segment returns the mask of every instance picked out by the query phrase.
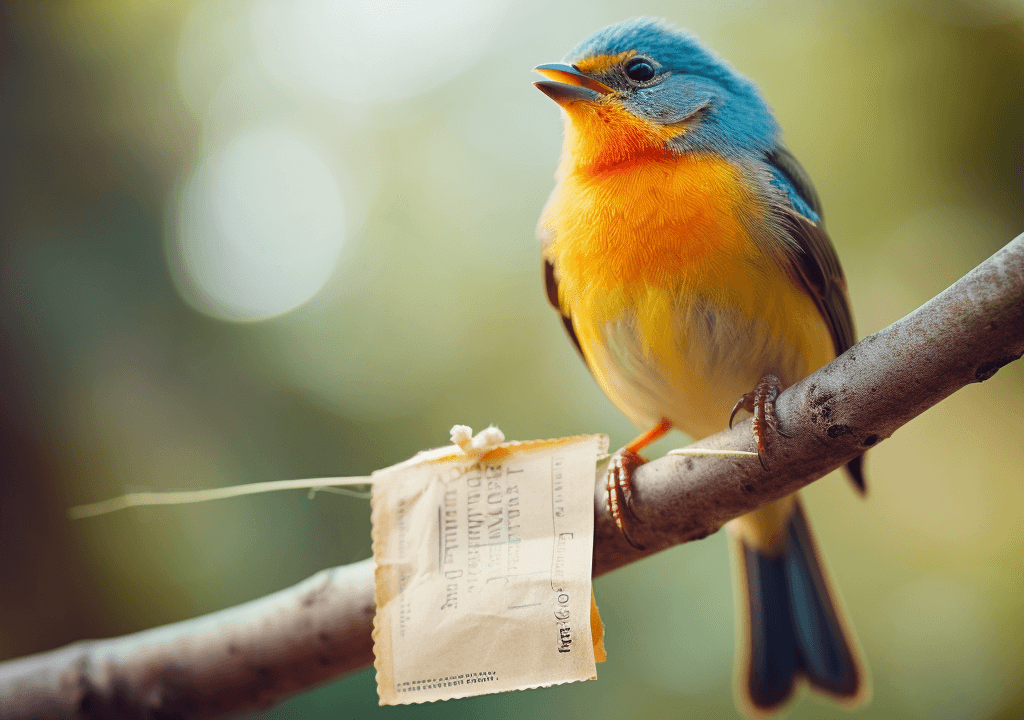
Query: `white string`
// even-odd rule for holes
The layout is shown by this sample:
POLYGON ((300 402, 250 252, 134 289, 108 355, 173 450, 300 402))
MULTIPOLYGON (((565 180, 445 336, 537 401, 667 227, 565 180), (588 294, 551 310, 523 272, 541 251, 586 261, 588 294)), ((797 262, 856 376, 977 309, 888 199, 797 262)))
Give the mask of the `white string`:
POLYGON ((723 456, 727 457, 738 456, 758 456, 757 452, 737 450, 721 450, 697 448, 688 447, 669 451, 667 455, 698 456, 723 456))
POLYGON ((271 481, 242 485, 191 491, 145 492, 132 493, 99 502, 75 506, 68 510, 69 517, 76 520, 100 515, 131 507, 188 504, 269 492, 292 489, 324 490, 349 485, 370 485, 374 481, 369 477, 334 477, 306 479, 271 481))

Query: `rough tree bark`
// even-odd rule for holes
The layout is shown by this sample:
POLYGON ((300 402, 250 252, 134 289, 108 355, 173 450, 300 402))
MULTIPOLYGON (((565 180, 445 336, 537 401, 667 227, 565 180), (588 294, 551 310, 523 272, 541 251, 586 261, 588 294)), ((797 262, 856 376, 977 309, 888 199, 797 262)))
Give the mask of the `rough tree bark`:
MULTIPOLYGON (((772 435, 764 471, 755 457, 669 456, 644 465, 634 474, 635 538, 645 549, 633 548, 619 535, 605 509, 602 467, 595 482, 595 576, 677 544, 708 536, 729 520, 770 501, 800 489, 890 436, 897 428, 962 387, 991 378, 998 369, 1024 355, 1024 238, 1023 234, 933 300, 887 328, 866 338, 833 362, 780 394, 777 404, 778 420, 789 436, 772 435)), ((80 643, 0 664, 0 718, 6 720, 77 718, 211 718, 260 708, 372 662, 373 564, 370 560, 324 571, 285 591, 213 614, 119 638, 80 643)), ((696 444, 703 448, 751 450, 750 420, 696 444)))

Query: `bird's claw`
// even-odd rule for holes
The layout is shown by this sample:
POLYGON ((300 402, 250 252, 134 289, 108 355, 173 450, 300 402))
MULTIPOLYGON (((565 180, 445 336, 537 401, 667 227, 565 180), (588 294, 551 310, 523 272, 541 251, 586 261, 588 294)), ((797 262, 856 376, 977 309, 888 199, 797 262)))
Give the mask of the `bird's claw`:
POLYGON ((642 551, 643 547, 632 539, 628 530, 630 523, 642 523, 633 510, 631 478, 634 471, 647 461, 642 457, 628 448, 624 448, 613 455, 609 463, 606 481, 606 502, 609 514, 626 541, 633 547, 642 551))
POLYGON ((778 377, 770 373, 764 375, 755 386, 753 391, 745 394, 737 401, 730 416, 729 427, 732 427, 734 417, 740 409, 753 413, 752 432, 760 464, 764 470, 768 469, 763 457, 767 450, 766 433, 768 427, 780 435, 787 438, 792 437, 779 429, 775 407, 775 401, 782 389, 782 384, 778 377))
POLYGON ((731 412, 728 425, 730 429, 732 429, 735 416, 740 410, 745 410, 748 412, 753 412, 754 392, 743 394, 735 404, 731 412))

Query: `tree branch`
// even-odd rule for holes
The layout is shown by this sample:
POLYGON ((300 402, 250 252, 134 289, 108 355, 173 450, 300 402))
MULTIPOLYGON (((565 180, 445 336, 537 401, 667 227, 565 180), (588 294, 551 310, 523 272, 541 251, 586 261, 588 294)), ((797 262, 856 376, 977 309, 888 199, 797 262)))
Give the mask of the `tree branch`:
MULTIPOLYGON (((896 429, 965 385, 985 380, 1024 353, 1024 237, 1020 236, 933 300, 881 332, 869 336, 827 366, 781 393, 777 403, 778 422, 790 437, 772 434, 766 458, 767 471, 752 457, 668 456, 644 465, 632 476, 637 523, 632 536, 646 548, 640 551, 624 542, 605 510, 602 467, 595 486, 595 577, 673 545, 708 536, 729 520, 805 486, 890 436, 896 429)), ((77 643, 52 651, 0 664, 0 720, 79 718, 211 718, 263 707, 372 662, 373 564, 368 560, 319 573, 288 590, 213 614, 119 638, 77 643)), ((752 450, 749 421, 697 443, 701 448, 752 450)))
POLYGON ((369 560, 323 571, 290 588, 250 602, 201 617, 113 639, 79 642, 53 651, 0 663, 0 717, 4 720, 40 720, 118 718, 214 718, 268 706, 292 694, 364 666, 373 661, 371 632, 374 613, 373 562, 369 560))

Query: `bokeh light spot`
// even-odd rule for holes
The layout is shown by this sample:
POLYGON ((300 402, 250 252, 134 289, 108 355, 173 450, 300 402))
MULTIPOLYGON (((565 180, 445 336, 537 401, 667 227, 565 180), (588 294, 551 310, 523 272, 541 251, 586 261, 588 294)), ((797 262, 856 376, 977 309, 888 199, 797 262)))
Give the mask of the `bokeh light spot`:
POLYGON ((247 131, 223 149, 208 156, 185 185, 179 200, 176 232, 168 234, 166 246, 172 277, 185 300, 202 312, 221 319, 237 321, 260 320, 287 312, 308 300, 323 286, 337 262, 344 240, 344 214, 340 187, 329 166, 311 145, 298 134, 283 128, 265 128, 247 131))

